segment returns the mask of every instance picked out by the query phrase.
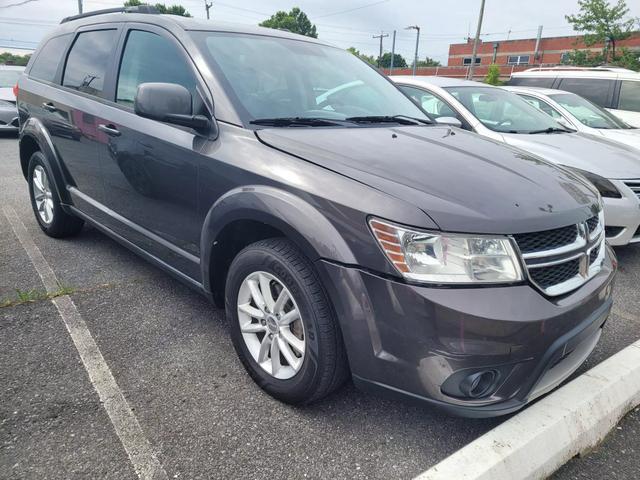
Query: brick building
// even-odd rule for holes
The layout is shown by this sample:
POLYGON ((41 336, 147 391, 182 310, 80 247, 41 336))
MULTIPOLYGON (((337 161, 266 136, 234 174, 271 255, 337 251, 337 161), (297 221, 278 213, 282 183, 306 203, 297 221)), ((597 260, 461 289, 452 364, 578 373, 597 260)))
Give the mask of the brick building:
MULTIPOLYGON (((542 38, 536 53, 536 38, 515 40, 489 41, 480 43, 478 47, 478 53, 476 61, 476 65, 489 65, 493 63, 506 66, 553 64, 562 63, 564 56, 575 49, 582 50, 590 50, 594 52, 602 52, 604 44, 597 44, 587 47, 584 43, 582 36, 565 36, 563 37, 554 37, 542 38)), ((469 39, 466 43, 456 44, 451 44, 449 49, 448 66, 470 66, 472 58, 473 39, 469 39)), ((616 49, 624 47, 640 52, 640 31, 628 39, 616 42, 616 49)))

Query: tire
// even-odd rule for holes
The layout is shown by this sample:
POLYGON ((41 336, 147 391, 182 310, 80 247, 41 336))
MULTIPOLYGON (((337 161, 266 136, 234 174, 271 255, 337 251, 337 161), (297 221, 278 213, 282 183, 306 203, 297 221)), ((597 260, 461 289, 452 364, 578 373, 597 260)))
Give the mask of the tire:
POLYGON ((326 293, 312 264, 292 243, 284 239, 274 238, 257 242, 247 247, 236 256, 229 269, 225 292, 226 314, 234 347, 247 372, 258 385, 276 399, 291 404, 309 404, 326 396, 342 385, 349 375, 343 341, 339 327, 326 293), (265 276, 269 281, 269 288, 273 301, 286 289, 290 300, 280 314, 278 327, 273 326, 275 316, 278 311, 278 304, 273 305, 271 314, 265 314, 266 310, 256 309, 257 304, 249 284, 254 280, 254 287, 261 287, 265 276), (270 359, 260 362, 260 351, 267 336, 276 329, 270 342, 278 345, 280 367, 274 368, 272 351, 269 346, 270 359), (243 311, 248 307, 251 311, 267 317, 263 335, 253 332, 260 330, 260 319, 252 317, 243 311), (286 317, 295 318, 295 308, 299 312, 298 319, 286 326, 286 317), (303 346, 303 355, 293 345, 303 346), (292 334, 297 337, 295 342, 289 343, 292 334), (256 355, 256 340, 259 344, 260 350, 256 355), (291 362, 291 351, 297 356, 291 362), (289 355, 284 354, 288 345, 289 355), (248 294, 250 304, 246 303, 248 294), (245 333, 241 328, 241 320, 245 333))
POLYGON ((43 153, 35 152, 30 159, 28 170, 28 182, 32 208, 41 230, 50 237, 61 238, 72 236, 78 234, 82 228, 84 221, 67 213, 63 210, 59 200, 59 192, 47 160, 43 153))

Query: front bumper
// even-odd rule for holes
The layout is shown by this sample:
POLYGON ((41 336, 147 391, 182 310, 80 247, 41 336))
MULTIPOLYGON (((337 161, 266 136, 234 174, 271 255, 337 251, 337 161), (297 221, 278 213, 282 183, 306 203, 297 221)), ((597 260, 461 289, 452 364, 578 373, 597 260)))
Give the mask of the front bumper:
POLYGON ((357 269, 319 260, 318 266, 340 321, 354 381, 362 388, 400 395, 441 407, 451 413, 471 417, 486 417, 502 415, 518 410, 528 402, 554 388, 578 368, 595 346, 612 305, 611 292, 615 269, 612 263, 612 253, 608 249, 603 269, 581 288, 563 297, 547 298, 530 285, 474 288, 434 288, 407 284, 357 269), (477 398, 452 393, 451 384, 468 375, 488 369, 498 372, 498 381, 488 395, 477 398))
POLYGON ((611 180, 622 195, 621 199, 609 198, 603 198, 605 219, 606 226, 608 230, 607 237, 608 243, 613 246, 622 246, 632 243, 636 243, 640 242, 640 200, 634 192, 621 180, 611 180))

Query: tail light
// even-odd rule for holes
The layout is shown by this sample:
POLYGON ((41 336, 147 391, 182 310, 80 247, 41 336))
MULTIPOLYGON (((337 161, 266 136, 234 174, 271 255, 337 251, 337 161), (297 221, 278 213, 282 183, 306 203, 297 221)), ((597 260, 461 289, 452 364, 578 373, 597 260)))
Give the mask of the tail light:
POLYGON ((19 89, 17 82, 13 87, 13 93, 17 100, 19 89))

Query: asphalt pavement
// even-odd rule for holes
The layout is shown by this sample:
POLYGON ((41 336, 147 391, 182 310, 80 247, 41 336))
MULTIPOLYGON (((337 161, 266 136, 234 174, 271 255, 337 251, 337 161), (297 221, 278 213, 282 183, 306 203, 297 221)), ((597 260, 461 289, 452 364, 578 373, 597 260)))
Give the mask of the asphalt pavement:
MULTIPOLYGON (((0 386, 0 478, 102 478, 127 479, 137 476, 55 306, 44 295, 44 287, 29 257, 15 235, 2 207, 12 207, 80 313, 145 435, 169 478, 265 478, 398 479, 411 477, 432 466, 505 419, 472 420, 449 417, 436 410, 361 393, 350 384, 322 402, 303 408, 288 407, 263 393, 245 373, 232 348, 222 312, 199 295, 89 226, 76 238, 61 240, 47 238, 39 229, 31 211, 26 184, 19 167, 16 137, 1 137, 0 146, 0 386)), ((611 316, 600 344, 580 371, 584 371, 640 338, 640 247, 630 247, 617 250, 621 266, 616 288, 615 314, 611 316)), ((613 449, 613 455, 574 460, 556 475, 558 479, 592 478, 594 461, 614 470, 618 449, 615 434, 600 450, 613 449)), ((622 443, 639 442, 640 417, 636 412, 621 422, 622 429, 637 432, 622 443)), ((639 478, 623 476, 640 465, 637 453, 617 478, 639 478)))

